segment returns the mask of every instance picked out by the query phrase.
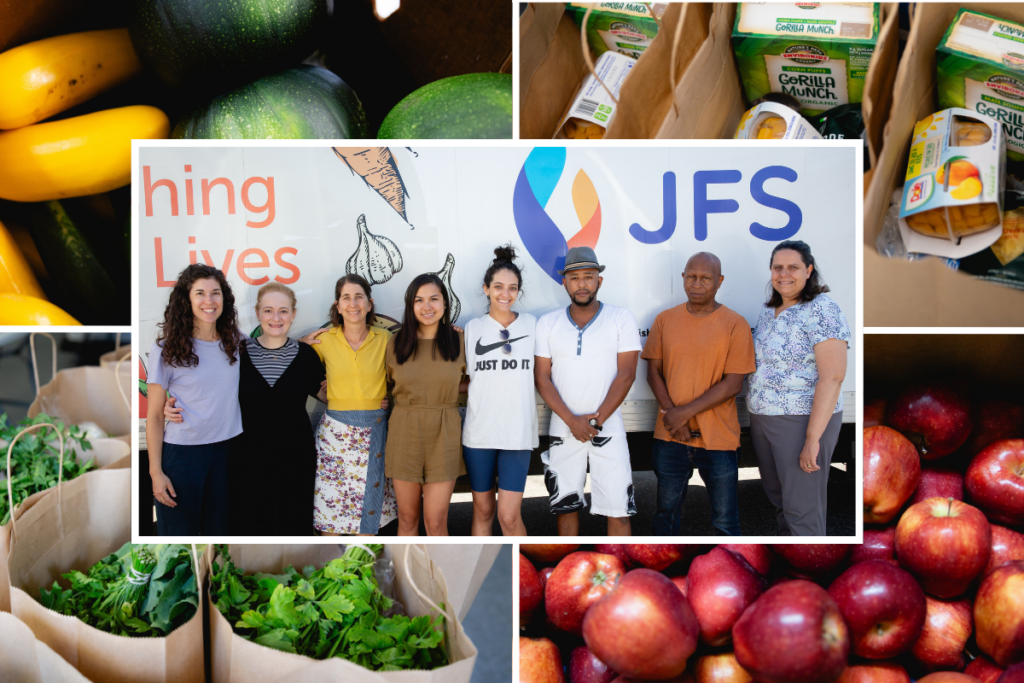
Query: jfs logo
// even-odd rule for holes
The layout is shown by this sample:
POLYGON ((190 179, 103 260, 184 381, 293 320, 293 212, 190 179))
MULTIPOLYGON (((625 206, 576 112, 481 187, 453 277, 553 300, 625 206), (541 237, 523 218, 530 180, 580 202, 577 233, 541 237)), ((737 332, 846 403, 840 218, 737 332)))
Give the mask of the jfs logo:
MULTIPOLYGON (((576 246, 596 247, 602 228, 601 205, 592 180, 581 168, 572 184, 572 198, 581 229, 568 241, 545 210, 566 167, 566 148, 542 147, 533 150, 527 158, 517 178, 513 199, 513 215, 519 235, 535 262, 556 282, 562 282, 557 271, 562 268, 568 248, 576 246)), ((774 165, 759 169, 750 177, 748 191, 750 197, 761 206, 778 210, 787 216, 788 222, 780 228, 772 228, 755 221, 748 228, 751 235, 760 240, 775 242, 792 238, 801 229, 803 216, 799 205, 788 199, 771 194, 764 187, 769 180, 778 179, 794 184, 798 178, 796 171, 786 166, 774 165)), ((694 171, 692 182, 694 239, 705 241, 708 235, 708 217, 712 214, 736 213, 741 206, 736 199, 709 199, 709 189, 716 185, 737 185, 743 181, 743 173, 735 169, 694 171)), ((667 171, 662 176, 663 210, 663 225, 657 230, 648 230, 638 223, 632 223, 628 228, 629 235, 642 244, 660 244, 670 239, 677 228, 677 180, 675 172, 667 171)))

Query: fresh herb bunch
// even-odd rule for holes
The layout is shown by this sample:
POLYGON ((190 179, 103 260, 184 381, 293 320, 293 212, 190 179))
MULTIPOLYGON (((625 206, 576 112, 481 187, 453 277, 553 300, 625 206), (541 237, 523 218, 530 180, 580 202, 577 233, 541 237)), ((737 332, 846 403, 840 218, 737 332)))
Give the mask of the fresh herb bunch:
MULTIPOLYGON (((59 441, 51 429, 41 429, 21 437, 17 442, 11 454, 11 477, 10 484, 13 490, 14 505, 16 506, 33 494, 56 486, 58 478, 59 458, 59 441)), ((79 427, 73 425, 69 427, 45 414, 23 420, 15 425, 7 425, 7 417, 4 413, 0 419, 0 492, 0 525, 7 525, 11 515, 7 490, 6 471, 7 450, 11 442, 25 429, 36 424, 52 423, 64 435, 65 451, 63 481, 69 481, 95 468, 92 458, 83 464, 77 461, 72 450, 74 444, 78 444, 83 451, 91 449, 89 442, 85 440, 84 433, 79 427)))
POLYGON ((189 549, 181 544, 136 545, 128 543, 90 568, 86 574, 75 570, 63 575, 72 585, 64 590, 56 581, 50 590, 41 588, 39 601, 43 606, 65 615, 76 617, 87 624, 114 635, 163 637, 192 618, 197 609, 199 597, 189 549))
MULTIPOLYGON (((373 670, 388 671, 437 668, 448 663, 445 648, 443 615, 410 618, 403 615, 387 616, 395 603, 380 591, 374 572, 375 558, 361 548, 350 546, 343 555, 319 569, 307 565, 300 573, 290 566, 280 575, 258 573, 247 577, 232 561, 225 546, 217 546, 221 562, 214 561, 211 583, 211 599, 240 636, 271 648, 319 659, 339 657, 373 670)), ((378 544, 366 546, 379 555, 384 546, 378 544)))

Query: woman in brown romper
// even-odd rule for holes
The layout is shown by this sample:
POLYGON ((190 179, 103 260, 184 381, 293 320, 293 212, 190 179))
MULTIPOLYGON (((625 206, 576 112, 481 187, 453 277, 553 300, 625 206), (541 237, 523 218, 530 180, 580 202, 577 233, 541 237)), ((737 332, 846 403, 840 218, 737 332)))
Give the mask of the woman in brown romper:
POLYGON ((387 380, 394 385, 395 406, 389 422, 385 454, 385 473, 393 482, 397 500, 400 536, 416 536, 421 516, 428 536, 446 536, 449 505, 457 477, 466 473, 461 453, 461 420, 457 404, 459 395, 467 386, 465 378, 466 365, 463 338, 451 325, 449 294, 443 282, 435 274, 423 274, 413 280, 405 294, 405 311, 401 328, 388 343, 385 358, 387 380))

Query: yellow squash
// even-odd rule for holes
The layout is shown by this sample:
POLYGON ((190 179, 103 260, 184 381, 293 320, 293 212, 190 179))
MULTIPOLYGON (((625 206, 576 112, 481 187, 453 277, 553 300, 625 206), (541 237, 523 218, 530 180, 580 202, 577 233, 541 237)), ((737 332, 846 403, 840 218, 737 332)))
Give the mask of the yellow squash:
POLYGON ((126 28, 77 33, 49 38, 22 45, 0 54, 0 129, 15 129, 41 121, 89 99, 106 90, 128 80, 141 72, 141 66, 132 45, 126 28))
POLYGON ((56 326, 76 326, 81 324, 61 309, 45 300, 20 294, 0 293, 0 326, 26 326, 33 325, 56 326))
POLYGON ((97 112, 59 121, 42 123, 0 133, 0 198, 23 202, 35 202, 89 195, 112 190, 129 184, 131 172, 131 139, 165 139, 169 133, 169 120, 163 112, 151 106, 137 105, 97 112))
POLYGON ((46 300, 46 296, 33 273, 27 261, 10 232, 0 222, 0 293, 10 293, 26 295, 46 300))

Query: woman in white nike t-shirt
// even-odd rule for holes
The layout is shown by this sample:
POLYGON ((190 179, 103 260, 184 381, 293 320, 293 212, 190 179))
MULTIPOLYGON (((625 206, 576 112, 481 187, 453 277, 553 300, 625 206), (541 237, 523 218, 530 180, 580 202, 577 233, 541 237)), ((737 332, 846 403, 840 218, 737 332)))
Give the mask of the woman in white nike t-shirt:
POLYGON ((467 373, 469 377, 468 404, 462 439, 464 460, 470 477, 473 496, 472 535, 490 536, 496 508, 503 535, 527 535, 521 516, 521 506, 532 450, 538 446, 537 410, 533 366, 536 318, 528 313, 511 310, 521 291, 522 278, 512 245, 494 249, 495 257, 484 275, 483 290, 489 301, 488 314, 470 321, 465 330, 467 373), (497 502, 495 496, 495 471, 497 471, 497 502))

